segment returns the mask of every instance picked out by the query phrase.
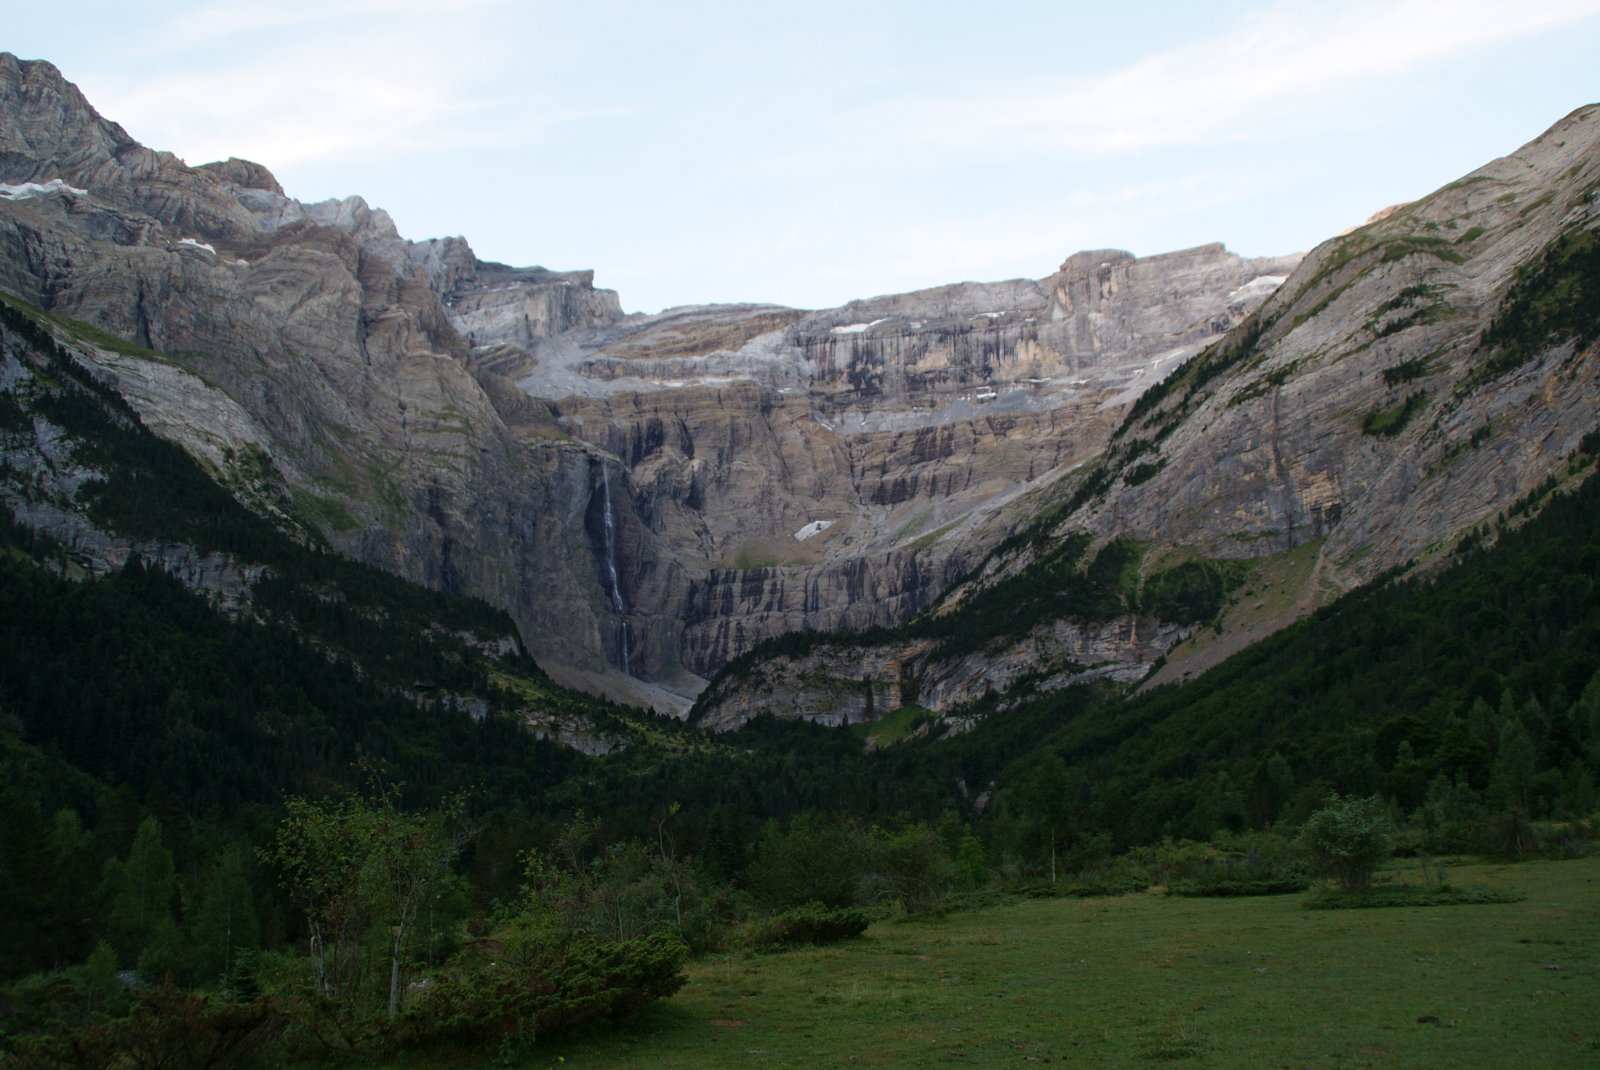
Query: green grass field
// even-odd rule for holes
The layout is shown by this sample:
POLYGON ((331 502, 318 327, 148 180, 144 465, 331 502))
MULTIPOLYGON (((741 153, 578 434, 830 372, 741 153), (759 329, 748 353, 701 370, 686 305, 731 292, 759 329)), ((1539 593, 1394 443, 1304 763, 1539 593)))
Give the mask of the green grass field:
POLYGON ((597 1068, 1066 1066, 1148 1066, 1172 1061, 1195 1067, 1600 1067, 1600 858, 1566 862, 1451 866, 1450 881, 1524 893, 1527 899, 1510 904, 1306 911, 1303 895, 1234 900, 1201 900, 1139 895, 1108 899, 1020 901, 931 921, 884 920, 849 945, 779 955, 717 957, 692 964, 685 990, 615 1035, 533 1049, 521 1065, 597 1068))

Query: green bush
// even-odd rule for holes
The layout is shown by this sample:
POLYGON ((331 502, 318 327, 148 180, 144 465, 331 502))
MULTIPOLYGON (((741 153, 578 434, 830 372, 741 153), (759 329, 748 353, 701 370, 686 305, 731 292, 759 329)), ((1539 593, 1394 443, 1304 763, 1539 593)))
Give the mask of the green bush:
POLYGON ((1186 897, 1236 897, 1290 894, 1305 891, 1310 885, 1305 875, 1281 874, 1261 877, 1238 877, 1184 878, 1174 882, 1168 888, 1170 894, 1186 897))
POLYGON ((785 828, 770 820, 764 829, 744 878, 757 900, 768 907, 785 908, 815 903, 834 908, 853 904, 869 864, 869 838, 860 822, 837 815, 808 810, 795 816, 785 828))
POLYGON ((1391 436, 1397 434, 1406 426, 1413 414, 1425 405, 1429 396, 1426 391, 1410 393, 1404 400, 1396 405, 1385 408, 1381 407, 1371 411, 1364 416, 1361 427, 1364 434, 1375 436, 1391 436))
POLYGON ((666 931, 615 943, 584 936, 551 942, 535 948, 493 941, 478 946, 437 977, 405 1013, 395 1039, 407 1048, 445 1040, 484 1046, 527 1043, 569 1035, 625 1019, 657 999, 669 997, 682 987, 687 950, 677 935, 666 931))
POLYGON ((1302 828, 1300 842, 1308 851, 1319 874, 1334 879, 1345 892, 1358 891, 1366 887, 1378 866, 1388 856, 1394 828, 1383 802, 1376 796, 1365 798, 1330 796, 1324 808, 1311 815, 1302 828))
POLYGON ((865 910, 857 907, 825 908, 817 903, 785 911, 780 917, 783 939, 790 945, 810 944, 821 945, 861 936, 870 925, 870 917, 865 910))
POLYGON ((945 843, 933 829, 922 825, 912 825, 895 832, 873 829, 871 849, 871 869, 863 879, 863 890, 869 902, 897 901, 906 914, 943 913, 946 898, 960 875, 945 843))

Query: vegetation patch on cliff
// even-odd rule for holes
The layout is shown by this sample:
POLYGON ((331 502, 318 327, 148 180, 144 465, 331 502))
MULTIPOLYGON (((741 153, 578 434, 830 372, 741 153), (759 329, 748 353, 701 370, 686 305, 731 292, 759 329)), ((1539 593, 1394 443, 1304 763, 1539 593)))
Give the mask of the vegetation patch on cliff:
POLYGON ((1487 355, 1465 378, 1461 389, 1469 391, 1501 377, 1558 344, 1570 341, 1580 351, 1600 338, 1600 230, 1576 227, 1552 242, 1540 258, 1521 267, 1492 324, 1483 334, 1479 348, 1487 355))
POLYGON ((1372 410, 1363 417, 1361 429, 1364 434, 1375 436, 1392 436, 1399 433, 1407 424, 1413 415, 1425 405, 1429 396, 1424 390, 1409 394, 1397 404, 1372 410))

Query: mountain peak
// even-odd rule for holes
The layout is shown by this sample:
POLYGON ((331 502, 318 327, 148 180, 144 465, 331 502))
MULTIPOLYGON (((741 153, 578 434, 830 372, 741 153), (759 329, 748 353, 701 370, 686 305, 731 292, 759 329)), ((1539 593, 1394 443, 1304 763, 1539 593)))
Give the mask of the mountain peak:
POLYGON ((0 52, 0 181, 15 182, 61 178, 74 186, 86 187, 107 161, 121 152, 138 147, 136 142, 118 125, 101 118, 75 84, 69 82, 53 64, 42 60, 21 60, 11 53, 0 52))
POLYGON ((201 165, 196 170, 214 175, 219 179, 240 189, 264 191, 280 196, 286 196, 284 189, 269 170, 260 163, 231 157, 226 160, 201 165))

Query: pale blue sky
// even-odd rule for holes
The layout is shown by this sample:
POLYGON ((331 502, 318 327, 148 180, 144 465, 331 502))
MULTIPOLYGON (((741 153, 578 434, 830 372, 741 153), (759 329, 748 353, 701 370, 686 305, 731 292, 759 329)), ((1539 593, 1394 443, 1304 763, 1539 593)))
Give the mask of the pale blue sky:
POLYGON ((357 193, 390 212, 407 238, 464 234, 486 260, 588 269, 632 311, 714 301, 772 301, 809 308, 954 281, 1045 276, 1076 249, 1118 247, 1143 255, 1219 240, 1247 256, 1304 250, 1389 204, 1416 198, 1532 138, 1572 109, 1600 98, 1600 0, 1241 0, 1115 4, 1044 0, 795 3, 490 0, 274 0, 269 6, 198 0, 83 2, 50 10, 37 3, 6 14, 0 49, 53 62, 138 140, 197 163, 233 154, 263 162, 302 201, 357 193))

